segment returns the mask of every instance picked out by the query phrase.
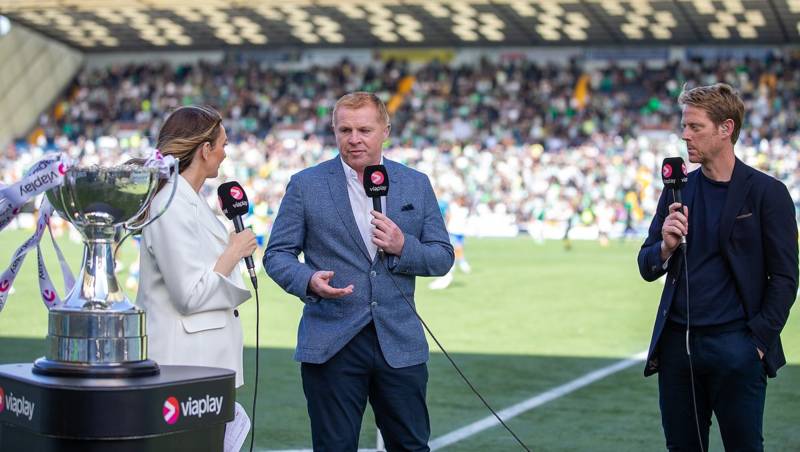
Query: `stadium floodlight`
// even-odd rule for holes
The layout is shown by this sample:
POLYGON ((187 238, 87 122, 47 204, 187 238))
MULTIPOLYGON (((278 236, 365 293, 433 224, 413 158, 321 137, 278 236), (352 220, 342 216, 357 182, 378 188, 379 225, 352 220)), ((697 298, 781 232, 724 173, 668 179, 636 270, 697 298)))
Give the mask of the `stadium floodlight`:
POLYGON ((11 26, 10 20, 6 17, 2 15, 0 15, 0 37, 4 36, 10 32, 11 26))

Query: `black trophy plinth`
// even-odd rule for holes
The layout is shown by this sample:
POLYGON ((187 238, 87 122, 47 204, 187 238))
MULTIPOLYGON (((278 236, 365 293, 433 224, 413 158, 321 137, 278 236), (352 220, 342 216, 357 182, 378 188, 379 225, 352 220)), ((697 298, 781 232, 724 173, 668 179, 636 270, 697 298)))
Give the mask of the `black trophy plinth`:
POLYGON ((233 419, 235 396, 235 372, 225 369, 188 366, 161 366, 159 375, 130 378, 99 378, 51 376, 34 373, 32 364, 0 364, 0 451, 79 452, 222 451, 226 423, 233 419))

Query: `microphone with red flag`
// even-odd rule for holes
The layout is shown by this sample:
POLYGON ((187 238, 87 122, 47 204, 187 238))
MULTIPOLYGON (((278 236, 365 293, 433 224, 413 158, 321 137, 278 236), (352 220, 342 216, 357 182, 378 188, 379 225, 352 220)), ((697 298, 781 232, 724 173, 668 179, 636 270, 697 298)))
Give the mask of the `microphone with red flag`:
MULTIPOLYGON (((672 191, 674 202, 681 204, 681 211, 683 205, 681 195, 681 188, 685 186, 688 180, 688 171, 683 159, 680 157, 670 157, 664 159, 662 166, 662 179, 664 186, 664 190, 668 189, 672 191)), ((681 247, 685 247, 687 242, 685 236, 681 236, 681 247)))
MULTIPOLYGON (((363 183, 367 196, 373 199, 373 209, 382 213, 381 196, 388 196, 389 184, 389 180, 385 165, 372 165, 365 167, 363 174, 363 183)), ((378 252, 381 257, 384 255, 384 251, 378 247, 378 252)))
MULTIPOLYGON (((230 181, 222 184, 218 187, 218 198, 221 210, 227 218, 233 221, 235 230, 237 233, 244 230, 242 215, 248 214, 249 206, 246 194, 242 186, 237 181, 230 181)), ((255 271, 254 262, 252 256, 245 256, 245 262, 254 288, 257 288, 257 279, 255 271)))
POLYGON ((381 201, 381 196, 388 196, 389 184, 389 180, 385 165, 373 165, 365 167, 363 175, 363 183, 367 196, 373 199, 373 206, 375 211, 382 212, 381 201))

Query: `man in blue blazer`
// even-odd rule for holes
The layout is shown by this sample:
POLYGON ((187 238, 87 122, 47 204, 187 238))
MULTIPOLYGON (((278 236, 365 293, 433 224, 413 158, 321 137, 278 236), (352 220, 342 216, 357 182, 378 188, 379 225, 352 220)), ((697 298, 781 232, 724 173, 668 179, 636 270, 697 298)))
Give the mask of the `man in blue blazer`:
POLYGON ((453 264, 454 254, 430 181, 425 175, 382 157, 382 143, 388 138, 390 127, 385 105, 374 94, 361 92, 344 95, 336 104, 333 113, 333 126, 340 154, 333 159, 295 174, 290 180, 272 230, 264 258, 264 268, 274 281, 305 304, 299 327, 295 359, 301 362, 301 372, 311 425, 314 451, 356 451, 363 412, 369 399, 388 451, 427 451, 430 428, 426 400, 428 346, 414 307, 415 276, 443 276, 453 264), (389 195, 383 198, 382 213, 372 210, 372 200, 367 196, 362 184, 364 168, 378 163, 386 166, 390 185, 389 195), (297 258, 302 251, 304 262, 297 258))
POLYGON ((735 157, 734 150, 744 116, 744 103, 729 85, 718 84, 686 90, 678 99, 682 106, 682 139, 686 142, 690 162, 699 163, 701 169, 691 172, 681 194, 686 206, 681 207, 667 190, 662 193, 648 236, 639 253, 638 264, 643 278, 651 282, 666 273, 666 280, 657 315, 645 369, 645 376, 658 372, 661 415, 668 449, 684 451, 707 450, 712 412, 716 415, 725 449, 741 451, 763 451, 762 427, 767 376, 774 377, 778 368, 786 363, 779 336, 798 291, 798 235, 793 202, 786 187, 779 181, 746 165, 735 157), (686 259, 678 246, 683 236, 687 238, 686 259))

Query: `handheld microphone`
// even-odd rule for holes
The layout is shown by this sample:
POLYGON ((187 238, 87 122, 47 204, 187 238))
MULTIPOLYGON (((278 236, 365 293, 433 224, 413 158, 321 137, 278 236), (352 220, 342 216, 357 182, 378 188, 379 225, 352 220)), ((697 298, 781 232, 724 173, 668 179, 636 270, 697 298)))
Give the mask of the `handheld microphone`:
POLYGON ((381 198, 383 196, 387 196, 389 188, 389 180, 385 165, 373 165, 365 167, 363 175, 363 183, 367 196, 373 199, 373 209, 382 213, 381 198))
MULTIPOLYGON (((246 194, 242 186, 237 181, 230 181, 220 185, 217 190, 219 203, 222 211, 228 219, 233 221, 235 230, 237 233, 244 230, 242 215, 248 214, 249 206, 246 194)), ((257 289, 257 279, 252 256, 246 256, 245 261, 253 286, 257 289)))
MULTIPOLYGON (((670 189, 673 195, 674 201, 680 204, 682 210, 681 188, 685 186, 688 180, 688 173, 685 163, 681 157, 670 157, 664 159, 662 166, 662 179, 665 189, 670 189)), ((687 244, 685 236, 681 236, 681 242, 680 246, 685 249, 687 244)))
MULTIPOLYGON (((373 202, 373 209, 382 213, 381 196, 388 196, 389 184, 388 174, 384 165, 371 165, 364 168, 363 176, 362 178, 365 191, 368 197, 372 198, 373 202)), ((378 247, 378 253, 382 258, 384 254, 383 250, 378 247)))

